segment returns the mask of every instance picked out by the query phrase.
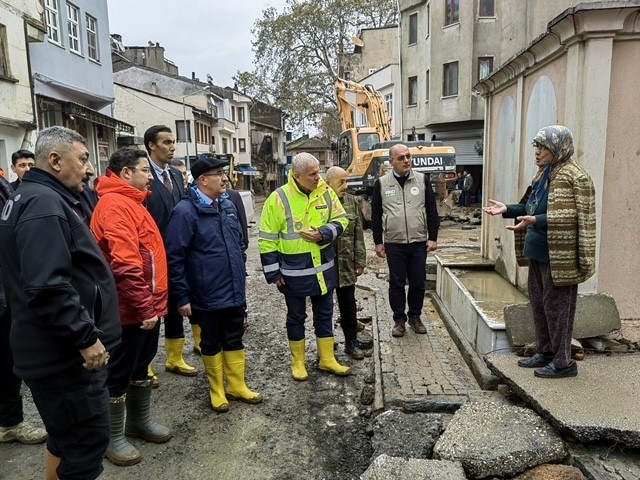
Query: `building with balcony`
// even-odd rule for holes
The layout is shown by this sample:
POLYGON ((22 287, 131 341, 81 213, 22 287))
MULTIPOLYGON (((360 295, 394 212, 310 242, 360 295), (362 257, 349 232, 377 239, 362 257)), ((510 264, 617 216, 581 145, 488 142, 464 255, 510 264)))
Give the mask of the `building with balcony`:
POLYGON ((44 12, 47 28, 46 38, 42 43, 29 43, 29 52, 38 129, 58 125, 76 130, 87 139, 88 148, 97 168, 97 173, 104 173, 110 154, 116 149, 116 137, 121 134, 133 134, 133 126, 113 118, 112 111, 114 92, 107 5, 106 0, 98 0, 91 2, 68 3, 62 0, 44 0, 44 12))
MULTIPOLYGON (((263 186, 255 184, 263 178, 263 174, 252 166, 251 113, 254 103, 250 97, 232 88, 215 86, 211 81, 201 83, 193 73, 191 78, 178 75, 178 67, 164 57, 164 49, 157 43, 144 47, 123 47, 121 35, 112 35, 112 54, 116 92, 115 112, 118 118, 135 123, 137 137, 143 136, 145 130, 152 125, 163 123, 173 129, 176 137, 176 157, 189 158, 188 165, 203 153, 232 154, 238 175, 236 187, 240 189, 252 189, 263 186), (178 111, 177 104, 183 107, 178 111)), ((122 142, 134 142, 138 139, 123 139, 122 142)))

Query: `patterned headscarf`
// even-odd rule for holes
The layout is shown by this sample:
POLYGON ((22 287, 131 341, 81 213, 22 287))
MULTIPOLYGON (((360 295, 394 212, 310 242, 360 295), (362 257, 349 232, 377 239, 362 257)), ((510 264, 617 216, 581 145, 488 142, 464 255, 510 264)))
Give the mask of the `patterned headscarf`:
POLYGON ((541 128, 532 141, 538 143, 548 148, 561 163, 570 159, 574 153, 573 136, 571 131, 566 127, 559 125, 554 125, 541 128))

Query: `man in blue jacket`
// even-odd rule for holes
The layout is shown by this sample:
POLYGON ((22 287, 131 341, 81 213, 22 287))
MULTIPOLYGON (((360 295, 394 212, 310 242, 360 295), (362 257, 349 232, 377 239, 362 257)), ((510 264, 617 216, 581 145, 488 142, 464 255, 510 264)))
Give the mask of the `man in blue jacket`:
POLYGON ((241 226, 236 209, 229 200, 220 198, 225 193, 227 179, 223 168, 228 162, 215 158, 208 158, 196 161, 191 168, 195 184, 188 192, 188 198, 178 203, 171 216, 165 237, 169 268, 170 291, 181 315, 190 316, 201 328, 200 348, 210 386, 210 404, 215 411, 224 412, 229 410, 228 399, 235 399, 254 404, 262 402, 262 395, 249 389, 245 382, 246 353, 242 341, 244 329, 245 281, 245 269, 241 226), (227 388, 225 393, 224 374, 227 378, 227 388))
POLYGON ((96 479, 103 470, 102 461, 110 439, 109 394, 105 384, 109 351, 118 345, 121 332, 115 283, 108 265, 84 220, 85 214, 79 197, 88 178, 94 174, 84 138, 74 131, 61 127, 51 127, 40 132, 35 147, 35 166, 24 175, 20 189, 9 198, 0 217, 0 260, 12 316, 11 339, 15 373, 28 385, 48 433, 47 478, 72 479, 96 479))

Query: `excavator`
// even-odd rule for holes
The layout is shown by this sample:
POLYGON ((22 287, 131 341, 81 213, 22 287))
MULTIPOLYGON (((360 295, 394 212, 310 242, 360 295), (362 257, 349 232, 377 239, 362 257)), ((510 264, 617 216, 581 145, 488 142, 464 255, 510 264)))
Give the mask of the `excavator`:
POLYGON ((411 154, 414 170, 431 175, 433 181, 436 174, 440 174, 443 180, 455 176, 456 167, 455 150, 452 146, 446 146, 440 141, 411 141, 391 140, 390 122, 382 95, 370 85, 364 85, 338 78, 334 83, 338 110, 343 131, 340 135, 338 142, 339 166, 345 169, 349 175, 348 182, 350 193, 361 197, 368 202, 360 202, 366 222, 370 222, 370 209, 368 205, 375 182, 379 176, 385 173, 389 163, 389 148, 395 144, 402 143, 408 147, 411 154), (357 126, 357 114, 364 116, 369 126, 357 126))

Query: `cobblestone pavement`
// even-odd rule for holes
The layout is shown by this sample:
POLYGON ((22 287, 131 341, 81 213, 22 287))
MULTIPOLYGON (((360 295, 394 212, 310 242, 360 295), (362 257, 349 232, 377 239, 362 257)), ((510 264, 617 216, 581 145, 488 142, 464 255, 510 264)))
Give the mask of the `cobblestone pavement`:
POLYGON ((391 336, 391 329, 393 325, 392 316, 387 299, 387 283, 384 273, 378 274, 371 272, 360 279, 358 283, 357 297, 360 308, 359 316, 372 317, 371 328, 375 330, 377 353, 376 359, 379 363, 379 376, 382 384, 383 408, 401 407, 413 410, 436 411, 453 411, 468 399, 468 393, 480 391, 479 387, 461 358, 428 297, 425 300, 422 318, 427 329, 427 334, 418 335, 408 327, 405 336, 399 338, 391 336))

